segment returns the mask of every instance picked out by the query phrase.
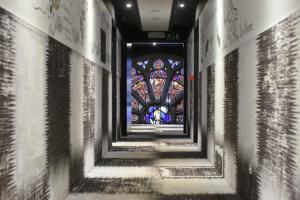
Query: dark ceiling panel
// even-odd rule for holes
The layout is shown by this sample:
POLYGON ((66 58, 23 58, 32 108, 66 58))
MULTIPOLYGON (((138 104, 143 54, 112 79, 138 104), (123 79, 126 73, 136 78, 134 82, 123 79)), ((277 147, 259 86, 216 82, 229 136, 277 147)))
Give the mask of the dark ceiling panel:
POLYGON ((201 0, 174 0, 173 2, 173 6, 171 19, 169 27, 170 30, 175 32, 181 30, 186 30, 190 31, 190 29, 194 26, 195 20, 194 21, 195 17, 196 9, 201 0), (183 8, 179 7, 179 3, 180 4, 183 3, 184 3, 185 7, 183 8))
POLYGON ((129 30, 140 31, 141 29, 141 24, 140 17, 136 0, 124 1, 126 0, 104 0, 106 1, 110 1, 113 5, 115 9, 117 24, 120 29, 126 31, 127 29, 129 30), (126 4, 131 2, 132 6, 131 8, 126 8, 126 4))
MULTIPOLYGON (((151 39, 148 39, 148 33, 142 31, 140 16, 138 8, 137 0, 104 0, 109 1, 114 5, 116 16, 116 23, 120 30, 124 40, 133 42, 142 41, 151 41, 151 39), (132 3, 132 8, 126 8, 126 3, 132 3)), ((158 41, 164 41, 168 40, 173 41, 182 41, 186 39, 191 29, 194 25, 195 14, 197 5, 201 2, 206 0, 174 0, 173 3, 171 17, 169 27, 169 31, 166 35, 169 33, 176 33, 180 36, 175 39, 173 38, 171 39, 169 38, 157 40, 158 41), (184 3, 185 7, 183 8, 179 7, 179 3, 184 3)))

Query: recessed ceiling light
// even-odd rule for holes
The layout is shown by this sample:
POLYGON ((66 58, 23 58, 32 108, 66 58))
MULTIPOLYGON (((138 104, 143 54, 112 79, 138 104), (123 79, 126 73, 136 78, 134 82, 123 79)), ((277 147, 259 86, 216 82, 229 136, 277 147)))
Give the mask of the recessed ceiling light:
POLYGON ((131 8, 132 6, 132 4, 131 3, 127 3, 126 6, 127 8, 131 8))
POLYGON ((132 47, 132 43, 127 43, 127 47, 131 48, 132 47))
POLYGON ((153 42, 153 46, 156 46, 158 44, 155 42, 153 42))
POLYGON ((185 5, 184 3, 180 3, 179 6, 180 7, 182 8, 186 6, 185 5))

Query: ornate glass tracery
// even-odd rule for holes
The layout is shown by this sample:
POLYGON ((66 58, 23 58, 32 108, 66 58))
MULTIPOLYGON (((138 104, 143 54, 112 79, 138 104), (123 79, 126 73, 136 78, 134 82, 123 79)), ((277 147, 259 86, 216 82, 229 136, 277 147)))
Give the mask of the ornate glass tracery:
POLYGON ((165 56, 153 55, 141 57, 134 60, 131 72, 132 98, 131 102, 132 112, 132 124, 183 124, 183 114, 184 110, 183 106, 184 92, 184 71, 182 59, 171 56, 163 55, 165 56))

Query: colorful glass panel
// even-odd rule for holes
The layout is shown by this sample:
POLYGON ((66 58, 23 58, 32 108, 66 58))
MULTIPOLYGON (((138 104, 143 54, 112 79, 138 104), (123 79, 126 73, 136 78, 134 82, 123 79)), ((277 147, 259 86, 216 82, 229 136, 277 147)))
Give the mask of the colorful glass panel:
POLYGON ((139 82, 144 81, 144 77, 141 75, 136 75, 138 76, 133 76, 131 82, 131 84, 132 86, 139 82))
POLYGON ((173 77, 173 81, 175 81, 182 85, 184 85, 184 76, 180 75, 176 75, 173 77))
POLYGON ((181 68, 180 73, 180 75, 184 76, 184 70, 185 69, 181 68))
POLYGON ((131 102, 131 106, 133 109, 140 110, 143 108, 143 107, 133 96, 131 102))
POLYGON ((168 93, 168 99, 169 97, 170 101, 174 101, 178 95, 182 92, 183 92, 184 88, 182 85, 175 81, 172 81, 170 85, 168 93))
POLYGON ((135 68, 132 68, 131 71, 131 76, 135 76, 137 73, 137 72, 135 68))
POLYGON ((139 120, 139 116, 135 114, 133 114, 132 117, 132 122, 137 122, 139 120))
POLYGON ((151 79, 150 82, 152 86, 154 97, 157 99, 161 99, 161 98, 164 88, 166 81, 166 79, 162 79, 156 78, 158 79, 151 79))
POLYGON ((176 118, 176 123, 181 124, 182 124, 184 120, 184 116, 182 115, 177 115, 176 118))
POLYGON ((153 64, 153 68, 156 70, 161 69, 164 67, 164 63, 161 59, 157 59, 153 64))
POLYGON ((153 72, 152 72, 150 76, 150 82, 152 86, 154 97, 157 99, 161 99, 162 94, 164 90, 165 85, 167 77, 167 73, 165 71, 161 70, 157 70, 153 72))
POLYGON ((181 95, 184 90, 184 69, 181 61, 171 58, 162 58, 155 56, 136 60, 131 73, 131 79, 132 90, 138 94, 139 98, 132 97, 131 105, 133 110, 132 117, 133 115, 132 123, 154 124, 169 124, 173 123, 178 124, 183 124, 183 104, 183 95, 181 95), (164 90, 168 91, 166 95, 163 94, 164 90), (135 110, 139 110, 140 114, 137 114, 135 110), (149 108, 146 111, 145 108, 149 108), (177 98, 182 98, 181 100, 177 98))
POLYGON ((165 107, 153 106, 148 109, 149 113, 145 115, 145 120, 147 124, 157 124, 155 125, 162 124, 166 124, 171 122, 171 117, 169 113, 168 115, 168 109, 165 107))
POLYGON ((153 72, 152 72, 150 76, 151 79, 158 78, 168 79, 167 78, 167 73, 165 71, 161 70, 157 70, 153 72))
POLYGON ((150 102, 150 98, 149 95, 147 85, 145 81, 140 81, 142 82, 139 82, 134 85, 133 85, 132 89, 138 93, 141 99, 143 99, 143 101, 147 103, 150 102))
POLYGON ((183 112, 184 106, 184 101, 183 100, 180 102, 181 103, 176 106, 176 111, 179 112, 183 112))

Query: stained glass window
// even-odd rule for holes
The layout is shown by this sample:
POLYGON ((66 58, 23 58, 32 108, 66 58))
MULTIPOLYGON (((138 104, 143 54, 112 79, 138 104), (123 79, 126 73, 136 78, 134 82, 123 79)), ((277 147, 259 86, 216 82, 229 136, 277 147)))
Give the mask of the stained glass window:
POLYGON ((180 63, 180 61, 175 61, 171 59, 168 60, 170 64, 172 69, 173 69, 179 65, 180 63))
POLYGON ((144 69, 146 69, 146 67, 149 61, 147 60, 143 61, 137 62, 138 63, 136 64, 144 69))
POLYGON ((168 109, 166 107, 162 106, 152 106, 148 109, 148 113, 145 116, 145 120, 147 124, 157 124, 155 125, 162 124, 167 124, 171 122, 171 116, 172 115, 168 114, 168 109))
POLYGON ((131 107, 136 110, 140 110, 144 107, 138 102, 139 101, 134 98, 132 98, 131 103, 131 107))
POLYGON ((150 98, 149 96, 148 89, 147 85, 145 81, 141 81, 137 83, 132 86, 132 90, 136 92, 139 96, 139 98, 143 100, 146 103, 150 102, 150 98))
POLYGON ((184 90, 183 86, 177 82, 176 81, 172 81, 169 88, 168 94, 168 98, 172 101, 176 100, 176 96, 177 98, 181 92, 182 93, 184 90))
POLYGON ((183 109, 184 87, 184 72, 182 59, 171 56, 162 56, 152 55, 135 59, 131 71, 132 98, 131 102, 132 112, 132 124, 183 124, 183 115, 184 107, 183 109))
POLYGON ((181 114, 182 115, 177 115, 176 118, 176 123, 181 124, 183 123, 184 116, 181 114))
POLYGON ((133 114, 132 117, 132 122, 138 122, 139 118, 139 116, 135 114, 133 114))
POLYGON ((164 67, 164 62, 160 59, 156 59, 158 60, 155 60, 153 64, 153 68, 156 70, 161 69, 164 67))
POLYGON ((184 108, 184 101, 183 100, 180 102, 181 103, 176 106, 176 111, 179 112, 183 112, 184 108))

